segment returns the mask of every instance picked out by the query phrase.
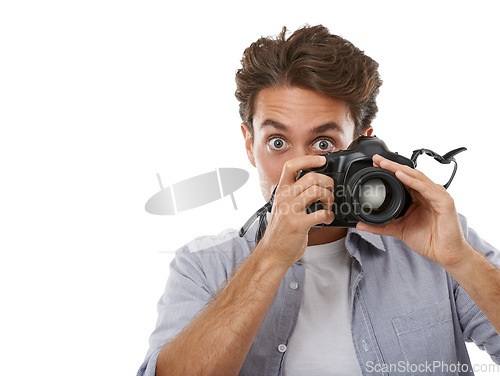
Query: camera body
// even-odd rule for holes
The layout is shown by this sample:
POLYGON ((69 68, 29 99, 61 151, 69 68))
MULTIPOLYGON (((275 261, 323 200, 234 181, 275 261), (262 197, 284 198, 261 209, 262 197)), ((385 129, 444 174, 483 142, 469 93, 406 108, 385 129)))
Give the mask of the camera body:
MULTIPOLYGON (((387 170, 373 166, 372 156, 376 154, 400 164, 415 168, 414 164, 411 160, 389 150, 383 141, 374 136, 360 136, 350 144, 347 149, 325 154, 326 162, 322 167, 303 170, 299 171, 297 179, 310 172, 320 173, 331 177, 334 181, 334 201, 332 209, 335 215, 334 221, 327 225, 321 224, 317 226, 344 227, 355 227, 359 221, 369 224, 378 225, 387 223, 404 215, 411 203, 411 196, 403 184, 396 178, 395 174, 387 170)), ((307 211, 310 213, 324 208, 324 204, 318 201, 308 206, 307 211)))

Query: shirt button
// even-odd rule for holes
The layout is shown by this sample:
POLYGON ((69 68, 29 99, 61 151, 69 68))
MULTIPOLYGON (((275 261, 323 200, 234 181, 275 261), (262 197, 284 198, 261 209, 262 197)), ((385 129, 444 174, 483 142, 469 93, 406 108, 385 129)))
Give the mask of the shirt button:
POLYGON ((362 346, 365 351, 368 351, 368 347, 367 343, 363 340, 362 342, 362 346))
POLYGON ((289 287, 293 290, 297 290, 299 286, 300 285, 296 282, 291 282, 289 285, 289 287))
POLYGON ((282 353, 283 353, 287 350, 287 346, 284 344, 280 344, 278 347, 278 351, 282 353))

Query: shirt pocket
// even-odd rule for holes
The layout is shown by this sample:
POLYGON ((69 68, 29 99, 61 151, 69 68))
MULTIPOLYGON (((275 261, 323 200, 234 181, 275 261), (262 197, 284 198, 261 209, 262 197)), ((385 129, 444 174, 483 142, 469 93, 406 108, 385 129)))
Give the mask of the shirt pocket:
POLYGON ((455 341, 450 303, 449 299, 436 304, 419 308, 411 312, 403 315, 392 318, 392 323, 397 336, 403 354, 407 363, 419 365, 436 361, 450 364, 456 362, 455 341))

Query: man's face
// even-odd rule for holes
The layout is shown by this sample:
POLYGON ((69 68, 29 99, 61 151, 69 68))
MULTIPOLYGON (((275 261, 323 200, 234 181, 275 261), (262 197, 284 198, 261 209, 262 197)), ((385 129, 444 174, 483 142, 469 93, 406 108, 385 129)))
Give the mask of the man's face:
MULTIPOLYGON (((249 160, 258 170, 261 188, 264 198, 268 200, 275 186, 279 182, 283 166, 287 160, 310 154, 319 154, 344 149, 353 141, 354 133, 354 122, 350 115, 348 108, 345 102, 322 95, 313 91, 296 87, 277 87, 262 89, 256 98, 253 121, 254 131, 253 143, 250 132, 245 124, 242 124, 242 131, 245 138, 245 144, 249 160)), ((372 129, 368 128, 363 134, 368 135, 372 134, 372 129)))

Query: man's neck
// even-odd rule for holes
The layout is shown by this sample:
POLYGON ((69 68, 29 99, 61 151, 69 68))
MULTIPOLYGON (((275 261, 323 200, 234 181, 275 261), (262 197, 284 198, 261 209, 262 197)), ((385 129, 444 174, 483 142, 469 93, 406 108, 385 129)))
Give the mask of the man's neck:
POLYGON ((319 228, 313 228, 309 231, 308 238, 308 246, 318 245, 332 242, 340 239, 346 236, 347 230, 346 228, 324 227, 319 228))

